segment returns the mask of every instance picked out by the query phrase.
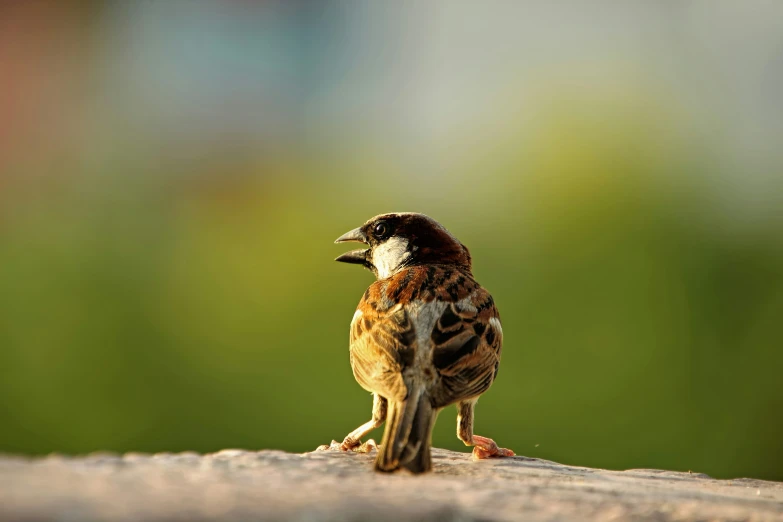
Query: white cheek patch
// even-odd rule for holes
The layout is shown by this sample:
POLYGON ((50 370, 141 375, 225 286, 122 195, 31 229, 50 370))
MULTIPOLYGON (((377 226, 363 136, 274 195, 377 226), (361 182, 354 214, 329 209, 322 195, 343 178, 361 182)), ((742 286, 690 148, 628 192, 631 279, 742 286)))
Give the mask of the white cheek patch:
POLYGON ((372 264, 376 269, 378 279, 385 279, 391 276, 396 270, 410 255, 408 251, 408 241, 403 238, 393 237, 373 249, 372 258, 372 264))

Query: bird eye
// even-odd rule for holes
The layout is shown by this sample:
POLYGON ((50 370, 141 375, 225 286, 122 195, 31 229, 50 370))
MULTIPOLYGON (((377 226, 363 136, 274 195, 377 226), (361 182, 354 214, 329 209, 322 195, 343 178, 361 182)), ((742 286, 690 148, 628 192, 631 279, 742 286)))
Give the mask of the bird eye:
POLYGON ((374 228, 374 232, 376 236, 380 238, 384 238, 387 234, 389 229, 387 224, 383 222, 379 222, 381 223, 376 224, 374 228))

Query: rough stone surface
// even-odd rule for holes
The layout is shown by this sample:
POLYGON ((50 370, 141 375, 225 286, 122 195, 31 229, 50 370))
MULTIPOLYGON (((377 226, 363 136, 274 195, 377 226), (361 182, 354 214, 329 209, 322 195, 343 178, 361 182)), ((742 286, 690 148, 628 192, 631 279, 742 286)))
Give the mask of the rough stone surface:
POLYGON ((532 521, 577 520, 783 520, 783 483, 747 479, 715 480, 706 475, 652 470, 610 471, 563 465, 548 461, 522 457, 474 462, 468 454, 434 449, 434 473, 422 476, 377 473, 372 470, 372 455, 332 452, 293 454, 277 451, 226 450, 213 454, 95 454, 84 457, 51 456, 37 459, 0 456, 0 519, 25 521, 50 520, 82 521, 97 520, 299 520, 303 521, 398 520, 525 520, 532 521))

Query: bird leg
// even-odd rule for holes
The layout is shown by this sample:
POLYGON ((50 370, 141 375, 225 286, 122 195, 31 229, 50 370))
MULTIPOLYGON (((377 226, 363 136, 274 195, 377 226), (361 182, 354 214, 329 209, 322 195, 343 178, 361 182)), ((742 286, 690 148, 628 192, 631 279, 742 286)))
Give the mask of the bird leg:
POLYGON ((362 444, 361 439, 374 429, 382 425, 386 418, 387 410, 387 402, 385 398, 381 397, 376 393, 374 396, 372 414, 372 419, 358 427, 346 436, 342 443, 333 440, 330 445, 323 445, 316 449, 320 451, 326 450, 347 451, 366 453, 377 449, 377 444, 372 438, 362 444))
POLYGON ((484 459, 492 457, 510 457, 516 455, 512 450, 498 447, 494 440, 489 438, 473 434, 474 409, 477 399, 458 402, 457 433, 458 438, 467 446, 474 446, 472 454, 475 460, 484 459))

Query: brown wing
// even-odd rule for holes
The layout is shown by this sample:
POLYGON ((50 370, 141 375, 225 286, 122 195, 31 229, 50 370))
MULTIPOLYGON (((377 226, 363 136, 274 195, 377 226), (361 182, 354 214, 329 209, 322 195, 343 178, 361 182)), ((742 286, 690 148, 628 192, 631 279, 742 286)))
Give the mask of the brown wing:
POLYGON ((404 398, 408 392, 401 372, 413 363, 416 347, 415 329, 404 308, 400 304, 387 311, 376 311, 362 300, 351 324, 350 345, 350 359, 355 378, 363 388, 387 398, 404 398))
POLYGON ((498 313, 491 296, 484 289, 480 288, 473 294, 471 306, 461 306, 457 303, 450 303, 445 309, 434 328, 431 337, 433 344, 433 364, 441 376, 440 385, 432 394, 438 408, 459 401, 479 396, 491 386, 498 370, 502 346, 502 332, 498 313))

